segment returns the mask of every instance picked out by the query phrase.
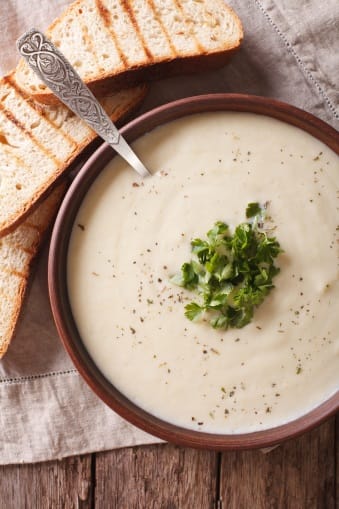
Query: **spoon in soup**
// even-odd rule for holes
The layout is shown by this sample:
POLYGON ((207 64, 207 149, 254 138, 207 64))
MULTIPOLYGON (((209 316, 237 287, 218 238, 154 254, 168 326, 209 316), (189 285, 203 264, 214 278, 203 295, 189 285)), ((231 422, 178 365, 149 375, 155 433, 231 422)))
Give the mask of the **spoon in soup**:
POLYGON ((18 39, 17 46, 20 53, 25 59, 30 67, 47 87, 71 110, 84 121, 118 153, 122 156, 141 177, 152 175, 140 160, 131 147, 122 136, 119 131, 101 105, 66 58, 42 32, 33 28, 18 39))

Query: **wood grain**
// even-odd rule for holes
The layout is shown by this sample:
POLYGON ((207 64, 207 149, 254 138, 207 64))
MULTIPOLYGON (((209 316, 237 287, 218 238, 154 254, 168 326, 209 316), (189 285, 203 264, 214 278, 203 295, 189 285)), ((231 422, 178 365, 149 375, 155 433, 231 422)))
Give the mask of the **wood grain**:
POLYGON ((109 509, 182 509, 186 508, 207 509, 214 509, 216 505, 217 471, 218 453, 179 448, 171 445, 158 445, 145 447, 125 449, 107 453, 96 454, 96 474, 95 507, 109 509))
POLYGON ((19 465, 0 467, 0 507, 4 509, 86 509, 92 508, 91 479, 91 454, 86 456, 69 458, 61 461, 24 465, 19 465))
POLYGON ((260 451, 250 451, 238 453, 223 453, 221 466, 220 493, 223 509, 279 509, 335 509, 335 420, 333 418, 317 429, 299 438, 284 444, 266 454, 260 451))
POLYGON ((334 509, 339 506, 339 417, 332 419, 317 429, 299 438, 286 443, 266 454, 260 451, 230 452, 219 453, 180 448, 170 445, 148 446, 118 450, 45 463, 0 467, 0 509, 187 509, 334 509))

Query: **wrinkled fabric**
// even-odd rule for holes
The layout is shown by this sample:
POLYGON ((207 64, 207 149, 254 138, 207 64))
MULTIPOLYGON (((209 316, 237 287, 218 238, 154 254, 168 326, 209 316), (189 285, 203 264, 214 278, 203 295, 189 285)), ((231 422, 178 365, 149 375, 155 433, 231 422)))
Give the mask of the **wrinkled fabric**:
MULTIPOLYGON (((159 440, 137 429, 118 416, 99 400, 81 379, 62 347, 53 323, 48 299, 46 270, 47 248, 38 260, 16 334, 7 354, 0 363, 0 464, 35 462, 126 446, 159 442, 159 440)), ((153 83, 141 111, 181 97, 214 92, 237 92, 272 97, 291 103, 316 115, 338 129, 339 125, 339 59, 339 2, 335 0, 320 2, 313 0, 298 2, 294 0, 233 0, 229 2, 243 21, 245 36, 243 46, 226 67, 212 72, 191 76, 182 76, 153 83)), ((0 3, 0 72, 4 74, 13 68, 18 60, 15 41, 24 31, 32 27, 45 29, 69 2, 65 0, 8 0, 0 3)))

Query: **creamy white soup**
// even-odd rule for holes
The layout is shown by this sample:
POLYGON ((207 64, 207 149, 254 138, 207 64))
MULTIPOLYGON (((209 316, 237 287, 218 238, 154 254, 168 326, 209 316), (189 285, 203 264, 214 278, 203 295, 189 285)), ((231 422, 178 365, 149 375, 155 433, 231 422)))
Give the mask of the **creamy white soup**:
POLYGON ((339 170, 338 157, 326 146, 303 131, 270 118, 253 114, 220 112, 189 116, 157 128, 134 142, 135 151, 155 175, 143 180, 117 156, 100 174, 84 199, 73 227, 68 256, 68 288, 72 311, 82 340, 99 369, 128 398, 147 411, 167 421, 190 429, 219 433, 244 433, 277 426, 305 414, 337 391, 339 383, 338 240, 338 198, 339 170), (242 329, 215 330, 204 322, 191 322, 184 315, 184 304, 196 298, 192 293, 170 283, 170 279, 191 256, 190 239, 204 236, 216 221, 224 221, 232 228, 245 220, 245 209, 249 202, 267 203, 275 228, 274 232, 284 251, 276 260, 282 272, 274 279, 275 287, 255 313, 253 321, 242 329))

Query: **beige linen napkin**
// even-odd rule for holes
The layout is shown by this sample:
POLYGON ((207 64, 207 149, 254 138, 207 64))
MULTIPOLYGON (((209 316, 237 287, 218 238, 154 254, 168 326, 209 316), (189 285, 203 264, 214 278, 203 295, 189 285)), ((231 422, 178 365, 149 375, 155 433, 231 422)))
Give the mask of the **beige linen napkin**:
MULTIPOLYGON (((62 348, 53 323, 49 306, 46 279, 47 248, 40 257, 16 335, 8 353, 0 363, 0 464, 43 461, 75 454, 160 441, 129 425, 102 403, 85 385, 62 348)), ((308 110, 338 128, 339 124, 339 95, 337 86, 339 81, 339 4, 337 0, 298 2, 294 0, 229 0, 243 22, 245 34, 243 47, 226 68, 196 76, 174 78, 155 83, 143 107, 144 111, 154 106, 180 97, 212 92, 241 92, 274 97, 308 110)), ((10 0, 0 2, 0 72, 5 73, 17 63, 15 40, 24 31, 33 26, 44 29, 69 1, 65 0, 10 0)))

